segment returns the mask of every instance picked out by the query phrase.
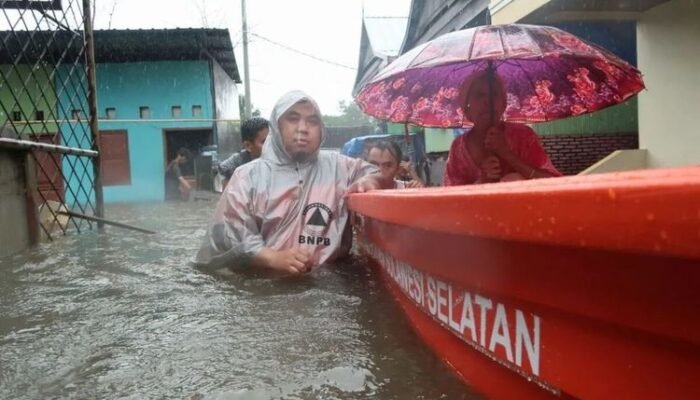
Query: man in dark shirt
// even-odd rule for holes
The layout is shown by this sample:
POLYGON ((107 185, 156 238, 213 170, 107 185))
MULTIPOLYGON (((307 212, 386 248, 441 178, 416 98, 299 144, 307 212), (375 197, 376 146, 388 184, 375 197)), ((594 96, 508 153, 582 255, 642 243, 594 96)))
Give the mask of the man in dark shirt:
POLYGON ((191 152, 185 148, 179 148, 176 158, 169 163, 166 169, 165 178, 165 200, 182 200, 187 199, 192 188, 188 181, 183 176, 181 172, 180 166, 188 161, 192 159, 191 152))
POLYGON ((260 157, 263 145, 269 132, 269 123, 265 118, 255 117, 244 122, 241 126, 241 138, 243 149, 239 152, 234 154, 219 164, 218 171, 225 179, 224 188, 232 175, 236 168, 260 157))

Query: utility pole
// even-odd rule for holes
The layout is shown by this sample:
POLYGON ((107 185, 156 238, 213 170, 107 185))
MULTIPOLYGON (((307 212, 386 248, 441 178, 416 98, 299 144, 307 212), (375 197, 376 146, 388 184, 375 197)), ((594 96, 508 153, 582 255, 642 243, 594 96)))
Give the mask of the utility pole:
POLYGON ((251 118, 251 105, 250 82, 248 51, 248 32, 247 28, 246 5, 246 0, 241 0, 242 18, 242 29, 244 68, 245 103, 244 118, 247 119, 251 118))

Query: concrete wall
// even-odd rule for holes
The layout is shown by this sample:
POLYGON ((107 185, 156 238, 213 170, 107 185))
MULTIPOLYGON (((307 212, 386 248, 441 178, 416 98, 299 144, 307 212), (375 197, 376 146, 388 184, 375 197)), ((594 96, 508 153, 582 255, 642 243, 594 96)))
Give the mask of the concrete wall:
POLYGON ((26 196, 25 153, 24 152, 10 151, 0 149, 0 226, 0 258, 20 251, 30 245, 31 241, 28 223, 26 196))
POLYGON ((514 23, 525 17, 542 6, 548 3, 551 0, 491 0, 489 7, 491 12, 493 25, 514 23))
POLYGON ((227 156, 241 149, 240 130, 240 123, 239 94, 235 83, 221 67, 217 62, 212 61, 211 63, 213 82, 215 113, 215 118, 229 120, 239 120, 238 122, 230 121, 223 121, 215 123, 216 131, 217 152, 223 156, 227 156))
POLYGON ((580 173, 582 175, 594 174, 634 170, 645 169, 647 165, 647 150, 641 149, 637 149, 635 150, 618 150, 593 165, 580 173))
POLYGON ((437 152, 445 152, 449 150, 455 137, 454 131, 453 129, 433 128, 425 128, 426 153, 437 152))
POLYGON ((649 167, 661 167, 700 164, 700 128, 698 128, 698 116, 700 112, 700 43, 700 2, 693 0, 674 0, 647 11, 637 23, 638 62, 648 90, 639 95, 639 104, 640 148, 649 149, 648 160, 649 167))

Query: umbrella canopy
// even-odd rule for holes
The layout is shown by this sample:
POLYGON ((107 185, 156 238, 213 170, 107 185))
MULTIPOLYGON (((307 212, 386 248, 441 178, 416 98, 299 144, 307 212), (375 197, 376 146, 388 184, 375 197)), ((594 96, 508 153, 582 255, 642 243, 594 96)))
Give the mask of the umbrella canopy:
POLYGON ((395 60, 362 88, 355 99, 364 112, 377 118, 429 127, 462 127, 472 125, 463 115, 461 90, 465 80, 474 73, 488 69, 495 71, 505 86, 507 104, 504 119, 511 122, 532 123, 549 121, 592 112, 620 103, 644 89, 641 73, 633 66, 606 50, 559 29, 552 27, 514 24, 478 27, 449 33, 415 48, 395 60))

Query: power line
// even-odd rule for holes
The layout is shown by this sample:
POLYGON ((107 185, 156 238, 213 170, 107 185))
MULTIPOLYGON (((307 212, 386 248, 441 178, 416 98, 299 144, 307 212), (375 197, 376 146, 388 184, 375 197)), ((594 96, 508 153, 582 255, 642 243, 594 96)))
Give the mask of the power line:
POLYGON ((288 46, 265 37, 255 33, 248 31, 249 34, 265 41, 283 48, 287 50, 328 64, 356 71, 357 68, 346 65, 316 56, 288 46))

